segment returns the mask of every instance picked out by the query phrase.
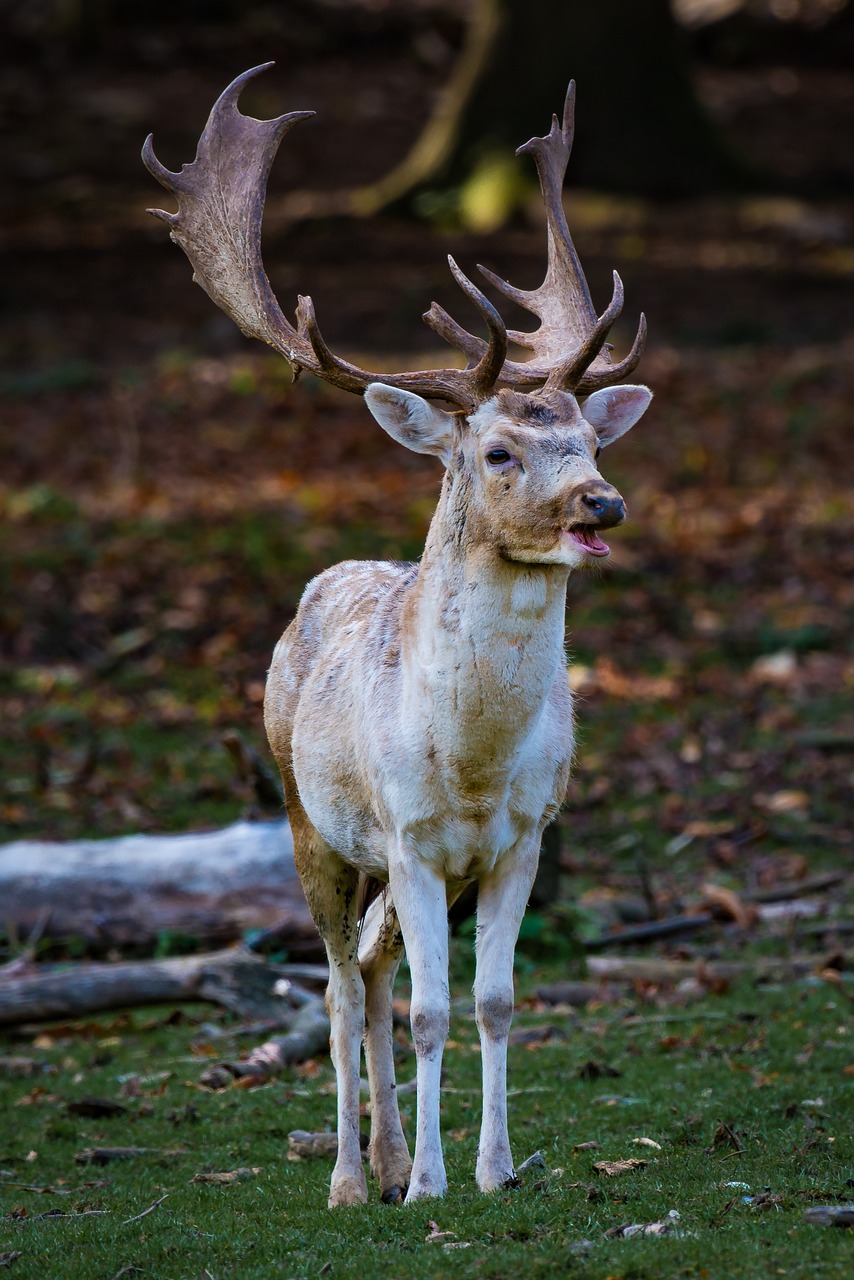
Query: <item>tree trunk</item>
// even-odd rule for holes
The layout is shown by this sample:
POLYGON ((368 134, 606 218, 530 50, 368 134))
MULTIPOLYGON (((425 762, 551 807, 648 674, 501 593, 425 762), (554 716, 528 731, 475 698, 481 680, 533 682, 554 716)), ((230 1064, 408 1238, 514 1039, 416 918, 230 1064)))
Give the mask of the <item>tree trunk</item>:
MULTIPOLYGON (((519 184, 519 170, 509 169, 515 149, 530 137, 546 133, 552 113, 560 114, 569 78, 577 79, 579 123, 570 174, 574 185, 659 196, 686 196, 759 181, 728 148, 708 119, 694 94, 680 32, 666 0, 480 0, 463 55, 436 112, 407 160, 376 189, 385 202, 400 200, 429 211, 432 193, 458 188, 465 189, 498 167, 507 189, 519 184)), ((434 208, 442 209, 441 197, 433 197, 434 208)))

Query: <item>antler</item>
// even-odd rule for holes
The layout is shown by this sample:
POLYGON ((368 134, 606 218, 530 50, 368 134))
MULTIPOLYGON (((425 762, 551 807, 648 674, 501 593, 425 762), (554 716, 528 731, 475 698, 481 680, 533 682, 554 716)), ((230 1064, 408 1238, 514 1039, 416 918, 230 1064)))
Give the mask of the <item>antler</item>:
POLYGON ((466 369, 446 369, 390 374, 368 372, 334 355, 321 336, 311 298, 299 296, 295 328, 283 314, 264 271, 260 246, 261 223, 269 173, 281 140, 294 125, 316 113, 299 110, 265 122, 240 114, 237 103, 245 83, 273 64, 266 63, 239 75, 217 100, 199 142, 195 160, 176 174, 166 169, 155 156, 150 134, 143 147, 143 160, 150 173, 178 199, 178 213, 148 210, 171 228, 171 238, 183 249, 194 268, 194 279, 247 336, 259 338, 288 358, 296 376, 303 368, 345 390, 361 393, 370 382, 378 381, 433 398, 441 398, 469 411, 490 395, 505 360, 508 334, 497 310, 449 258, 454 278, 482 315, 489 332, 489 343, 477 338, 479 350, 466 369))
MULTIPOLYGON (((536 291, 518 289, 479 264, 478 271, 502 294, 539 318, 540 327, 532 332, 510 330, 508 340, 533 352, 533 358, 526 362, 505 361, 500 377, 501 383, 516 387, 530 387, 545 382, 545 389, 567 389, 583 395, 619 381, 636 367, 644 349, 647 322, 642 314, 632 351, 619 363, 613 365, 605 340, 623 305, 623 287, 619 275, 613 272, 613 294, 607 310, 597 317, 583 271, 569 232, 562 201, 562 187, 574 137, 575 81, 569 82, 562 122, 554 115, 548 136, 532 139, 516 152, 534 156, 547 213, 548 263, 544 281, 536 291)), ((464 330, 435 305, 424 319, 441 336, 466 353, 470 361, 482 354, 483 341, 464 330)))
POLYGON ((598 318, 563 213, 561 191, 572 144, 575 84, 570 82, 561 125, 555 116, 548 136, 531 140, 518 151, 534 155, 547 212, 548 264, 544 282, 536 291, 519 290, 481 266, 479 270, 496 289, 541 319, 536 332, 508 331, 494 306, 449 257, 450 272, 487 325, 488 341, 467 332, 435 302, 423 318, 434 331, 465 355, 467 367, 387 374, 368 372, 334 355, 322 337, 311 298, 299 296, 295 328, 281 311, 264 269, 260 249, 261 224, 269 172, 281 141, 294 125, 316 113, 299 110, 265 122, 240 114, 237 103, 244 85, 273 64, 268 62, 239 75, 216 101, 199 142, 195 161, 173 174, 156 159, 150 134, 143 147, 143 162, 155 178, 178 199, 178 213, 148 210, 171 228, 171 238, 184 250, 194 269, 194 279, 247 336, 259 338, 287 357, 296 377, 304 368, 341 389, 360 393, 373 381, 447 401, 469 412, 491 395, 498 381, 507 386, 573 390, 583 395, 618 381, 637 366, 647 329, 643 315, 631 353, 617 365, 612 363, 604 340, 622 307, 624 289, 615 271, 612 301, 598 318), (534 352, 531 361, 519 363, 506 359, 508 339, 534 352))

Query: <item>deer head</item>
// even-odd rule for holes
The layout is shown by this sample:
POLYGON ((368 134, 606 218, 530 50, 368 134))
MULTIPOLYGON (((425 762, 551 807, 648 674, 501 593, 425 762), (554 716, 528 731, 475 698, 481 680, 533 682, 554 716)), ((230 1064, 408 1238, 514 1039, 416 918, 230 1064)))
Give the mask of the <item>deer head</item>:
POLYGON ((373 415, 394 439, 410 448, 439 456, 452 475, 462 468, 467 476, 472 519, 477 515, 508 559, 529 563, 572 564, 609 553, 595 531, 621 522, 626 512, 620 495, 602 480, 594 463, 600 449, 627 431, 646 409, 652 394, 644 387, 614 386, 637 366, 645 344, 646 324, 643 314, 630 353, 614 364, 606 338, 623 305, 623 286, 615 271, 610 305, 597 316, 564 214, 561 192, 573 141, 575 84, 570 81, 561 122, 554 116, 549 134, 518 148, 535 159, 547 215, 547 270, 541 287, 530 291, 516 288, 483 267, 477 269, 494 288, 540 320, 533 332, 508 330, 493 304, 449 257, 451 275, 486 323, 487 340, 466 331, 435 302, 423 317, 428 326, 465 356, 466 367, 384 374, 366 371, 334 355, 322 337, 311 298, 299 296, 295 326, 285 317, 271 289, 261 258, 260 232, 268 175, 278 147, 289 129, 315 113, 299 110, 265 122, 240 114, 237 101, 246 82, 273 64, 268 63, 239 75, 216 102, 200 140, 195 161, 172 174, 155 157, 149 135, 142 156, 151 174, 178 199, 178 213, 148 210, 166 223, 193 265, 195 279, 245 334, 268 343, 288 360, 296 378, 304 369, 340 388, 363 394, 373 415), (508 341, 532 353, 526 362, 508 359, 508 341))

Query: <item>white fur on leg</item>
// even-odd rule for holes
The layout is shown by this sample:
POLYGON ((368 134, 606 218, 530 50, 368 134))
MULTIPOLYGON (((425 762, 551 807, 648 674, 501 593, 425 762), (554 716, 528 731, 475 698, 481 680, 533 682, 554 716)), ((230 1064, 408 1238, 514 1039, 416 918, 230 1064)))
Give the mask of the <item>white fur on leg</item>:
POLYGON ((330 1208, 367 1202, 367 1183, 362 1165, 359 1126, 359 1073, 362 1032, 364 1017, 364 987, 356 966, 343 973, 330 954, 330 978, 327 994, 327 1006, 331 1027, 330 1048, 337 1079, 338 1153, 331 1180, 328 1204, 330 1208))
POLYGON ((513 957, 519 929, 536 871, 539 841, 512 854, 480 883, 478 905, 477 962, 475 986, 476 1017, 481 1041, 483 1082, 483 1110, 476 1171, 478 1187, 484 1191, 492 1191, 505 1185, 515 1176, 508 1134, 506 1094, 507 1042, 514 1004, 513 957))
POLYGON ((444 879, 420 861, 410 849, 391 854, 389 862, 389 882, 404 940, 412 979, 411 1022, 417 1062, 417 1115, 415 1153, 406 1204, 426 1196, 442 1196, 447 1188, 440 1133, 440 1081, 442 1058, 449 1025, 447 894, 444 879))

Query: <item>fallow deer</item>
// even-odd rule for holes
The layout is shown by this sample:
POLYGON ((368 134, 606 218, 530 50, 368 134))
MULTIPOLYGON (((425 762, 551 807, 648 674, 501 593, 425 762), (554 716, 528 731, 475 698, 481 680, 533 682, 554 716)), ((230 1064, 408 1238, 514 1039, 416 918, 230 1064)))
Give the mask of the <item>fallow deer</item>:
POLYGON ((238 112, 238 95, 261 66, 238 76, 214 106, 193 163, 172 174, 157 161, 148 138, 143 153, 147 168, 178 201, 178 213, 153 210, 191 260, 197 281, 243 331, 272 345, 291 365, 363 396, 376 421, 401 445, 440 458, 446 473, 420 563, 344 562, 314 578, 275 651, 267 685, 264 715, 271 748, 281 769, 299 873, 329 959, 328 1007, 338 1090, 338 1153, 330 1188, 330 1207, 367 1200, 358 1129, 360 1049, 363 1039, 371 1094, 370 1166, 385 1201, 443 1195, 446 1186, 439 1122, 440 1070, 449 1024, 447 908, 468 882, 478 882, 475 1003, 483 1063, 483 1113, 475 1176, 483 1192, 503 1187, 515 1177, 507 1129, 506 1049, 514 1001, 513 960, 517 935, 535 875, 542 832, 564 800, 573 749, 573 713, 563 644, 568 573, 610 553, 598 534, 626 518, 622 497, 597 470, 599 451, 634 426, 651 401, 646 387, 615 385, 638 364, 646 336, 643 315, 629 356, 613 364, 605 339, 622 306, 623 289, 616 271, 610 306, 598 317, 566 223, 561 189, 573 139, 574 84, 570 84, 562 119, 519 149, 534 157, 547 212, 547 272, 540 288, 524 292, 479 267, 489 284, 540 320, 535 332, 509 331, 491 303, 450 258, 452 276, 486 323, 488 342, 466 331, 435 303, 423 319, 466 358, 466 367, 384 374, 367 372, 334 355, 321 336, 310 297, 299 297, 295 327, 284 317, 260 260, 260 230, 268 174, 281 139, 309 110, 261 122, 238 112), (417 1117, 414 1164, 401 1128, 392 1051, 392 984, 405 947, 412 977, 411 1024, 417 1060, 417 1117), (383 884, 360 928, 360 882, 383 884), (532 353, 526 362, 507 358, 508 340, 532 353))

